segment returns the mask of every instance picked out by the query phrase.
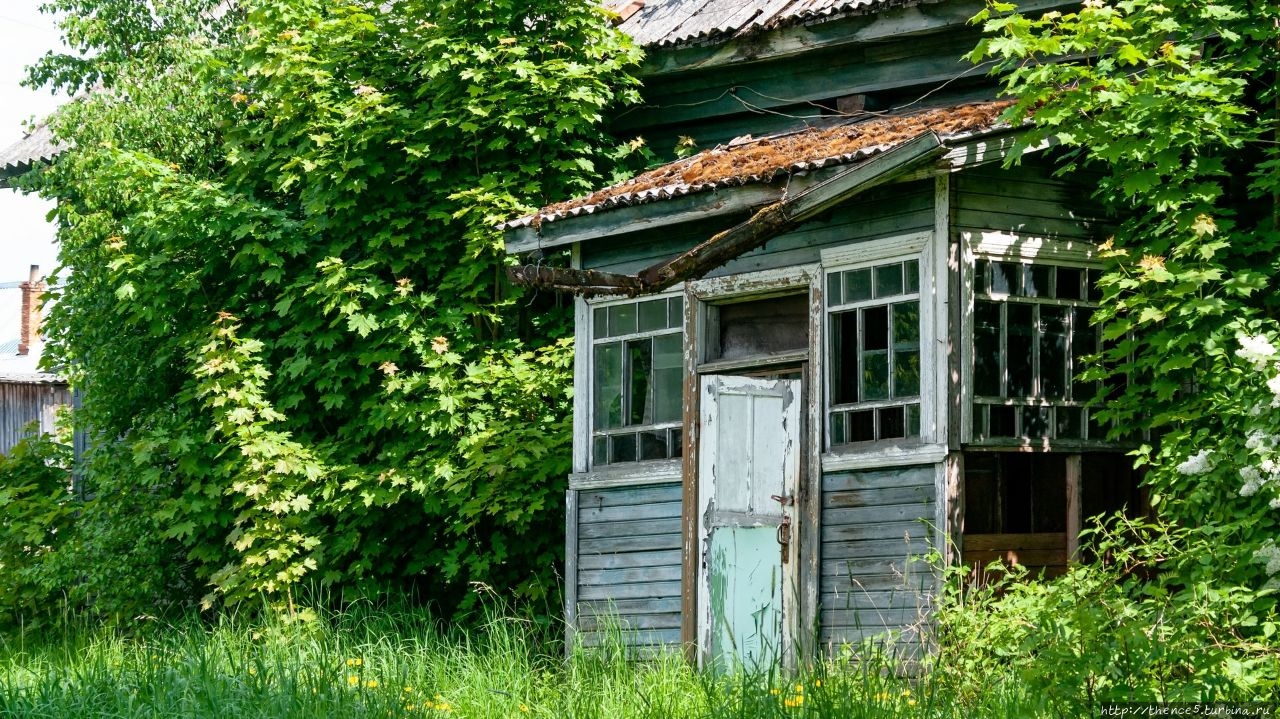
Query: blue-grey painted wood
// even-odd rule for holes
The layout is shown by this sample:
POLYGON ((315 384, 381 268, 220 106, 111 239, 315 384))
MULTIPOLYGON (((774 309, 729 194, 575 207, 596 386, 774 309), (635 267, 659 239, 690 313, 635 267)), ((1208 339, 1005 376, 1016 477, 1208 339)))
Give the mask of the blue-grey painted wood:
POLYGON ((656 647, 678 646, 681 604, 681 485, 677 481, 660 484, 578 491, 577 513, 576 640, 587 646, 606 646, 619 641, 633 657, 651 656, 656 647))
MULTIPOLYGON (((933 228, 933 181, 914 181, 892 184, 870 190, 790 232, 771 240, 764 246, 731 261, 708 275, 712 277, 817 262, 821 248, 933 228)), ((713 222, 696 223, 651 233, 639 233, 625 238, 584 243, 582 252, 583 268, 610 272, 631 273, 675 256, 734 224, 743 218, 732 218, 713 222)), ((660 212, 660 203, 654 206, 660 212)))
POLYGON ((53 433, 57 427, 55 421, 58 408, 72 405, 72 396, 65 382, 49 380, 47 375, 31 375, 34 379, 0 379, 0 453, 8 453, 18 442, 34 433, 53 433))
POLYGON ((1098 239, 1107 226, 1103 210, 1090 197, 1093 189, 1087 185, 1088 177, 1077 176, 1070 180, 1053 177, 1054 167, 1051 157, 1030 156, 1017 166, 1006 168, 996 165, 986 165, 965 169, 953 178, 953 229, 959 231, 996 230, 1059 240, 1098 239))
POLYGON ((938 580, 931 569, 918 558, 929 550, 935 511, 934 466, 926 465, 882 470, 828 473, 823 476, 820 579, 819 584, 819 643, 830 648, 857 641, 888 629, 901 629, 926 617, 936 596, 938 580))

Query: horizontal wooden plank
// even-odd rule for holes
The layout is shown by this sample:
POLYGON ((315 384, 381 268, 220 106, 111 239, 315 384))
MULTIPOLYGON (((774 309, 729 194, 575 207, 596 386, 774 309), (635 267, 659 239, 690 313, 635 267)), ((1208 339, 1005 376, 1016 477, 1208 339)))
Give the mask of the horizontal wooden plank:
POLYGON ((953 230, 994 230, 1016 232, 1022 235, 1050 239, 1090 239, 1096 235, 1100 225, 1090 221, 1060 220, 1032 217, 1015 212, 1002 213, 998 212, 980 212, 957 208, 954 212, 953 230))
POLYGON ((674 534, 678 536, 681 530, 681 521, 678 517, 666 519, 654 519, 631 521, 617 521, 582 524, 579 528, 579 540, 612 537, 639 537, 649 535, 661 535, 674 534))
POLYGON ((1027 533, 1017 534, 1013 533, 993 534, 964 534, 964 551, 1002 550, 1006 549, 1025 550, 1035 550, 1052 549, 1065 550, 1067 543, 1066 533, 1027 533))
POLYGON ((585 614, 629 616, 644 614, 661 614, 681 611, 681 599, 677 597, 659 598, 625 599, 609 601, 581 602, 577 605, 579 615, 585 614))
POLYGON ((909 543, 900 538, 894 540, 851 542, 824 542, 821 550, 824 560, 831 560, 851 558, 901 558, 910 555, 922 555, 928 551, 929 543, 919 538, 913 538, 909 543))
POLYGON ((910 574, 883 572, 879 573, 857 572, 855 567, 847 566, 842 560, 829 560, 821 563, 820 574, 820 590, 824 593, 843 593, 861 591, 893 591, 921 593, 936 593, 940 580, 927 567, 916 565, 910 574))
POLYGON ((922 557, 908 561, 906 556, 885 558, 862 558, 858 557, 837 559, 824 558, 821 564, 821 576, 832 576, 857 577, 861 580, 877 576, 894 578, 904 582, 908 578, 930 575, 933 570, 922 557))
POLYGON ((981 194, 969 192, 956 195, 952 205, 957 212, 998 213, 1015 213, 1035 218, 1075 222, 1089 222, 1096 219, 1096 214, 1084 214, 1079 207, 1067 205, 1061 202, 1049 199, 1036 199, 1025 197, 1007 197, 991 194, 981 194))
POLYGON ((576 634, 584 647, 597 647, 607 644, 620 643, 624 646, 632 647, 670 645, 678 645, 680 640, 680 629, 640 629, 617 632, 586 631, 576 634))
POLYGON ((1065 567, 1067 563, 1067 556, 1065 548, 1058 550, 995 550, 973 551, 966 549, 962 554, 962 560, 963 564, 983 566, 995 561, 999 561, 1020 564, 1029 568, 1035 567, 1056 566, 1065 567))
POLYGON ((935 496, 935 488, 931 484, 926 486, 886 487, 824 493, 824 504, 833 508, 847 508, 916 503, 933 503, 935 496))
MULTIPOLYGON (((876 523, 863 523, 843 525, 824 524, 820 530, 823 543, 836 542, 854 542, 884 540, 901 540, 905 536, 924 540, 932 534, 931 528, 922 521, 915 519, 911 520, 876 523)), ((934 517, 927 517, 931 522, 934 517)))
POLYGON ((677 550, 622 552, 603 554, 580 554, 578 567, 581 570, 620 569, 674 565, 678 566, 681 562, 681 552, 677 550))
POLYGON ((579 492, 579 505, 584 508, 597 508, 676 502, 680 501, 682 489, 680 483, 667 483, 658 485, 612 488, 579 492))
POLYGON ((624 632, 634 630, 674 629, 678 630, 680 626, 680 612, 662 613, 632 615, 584 614, 579 614, 578 621, 578 630, 585 631, 617 629, 624 632))
POLYGON ((622 569, 579 570, 579 587, 594 586, 609 586, 637 582, 653 582, 676 581, 680 579, 682 570, 680 564, 663 566, 622 569))
POLYGON ((643 598, 667 598, 680 596, 680 581, 657 581, 640 583, 622 584, 616 584, 601 586, 581 586, 578 595, 580 601, 617 600, 643 598))
POLYGON ((580 497, 579 522, 583 526, 596 523, 653 519, 662 519, 679 518, 681 514, 681 505, 680 501, 672 502, 657 502, 626 506, 592 507, 582 504, 580 497))
POLYGON ((886 610, 828 609, 820 610, 820 619, 822 628, 844 628, 901 627, 928 620, 928 612, 911 608, 903 608, 886 610))
POLYGON ((829 654, 836 654, 852 644, 855 652, 858 645, 868 641, 875 645, 877 652, 883 652, 893 660, 902 661, 918 660, 932 650, 928 643, 929 627, 919 627, 915 625, 887 627, 870 626, 859 629, 847 627, 822 627, 819 636, 820 646, 829 654))
POLYGON ((873 489, 921 486, 933 487, 935 472, 933 465, 922 465, 883 470, 852 472, 825 473, 822 482, 825 501, 825 495, 832 492, 857 491, 873 489))
MULTIPOLYGON (((821 515, 823 525, 829 527, 864 524, 907 521, 923 519, 936 522, 935 502, 914 502, 906 504, 893 504, 843 509, 824 508, 821 515)), ((824 495, 824 505, 827 500, 824 495)))
POLYGON ((592 555, 609 555, 618 553, 681 549, 681 536, 677 531, 664 534, 639 536, 625 536, 594 538, 580 538, 578 546, 580 561, 592 555))
POLYGON ((898 610, 911 609, 918 610, 922 613, 929 613, 936 605, 936 597, 931 593, 888 590, 858 590, 831 594, 824 593, 820 595, 820 607, 821 611, 832 610, 898 610))

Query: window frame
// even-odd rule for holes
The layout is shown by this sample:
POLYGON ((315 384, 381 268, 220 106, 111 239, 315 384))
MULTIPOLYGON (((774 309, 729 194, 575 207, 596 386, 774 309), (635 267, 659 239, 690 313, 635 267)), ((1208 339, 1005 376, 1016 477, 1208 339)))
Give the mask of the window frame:
MULTIPOLYGON (((578 322, 582 330, 578 338, 580 363, 576 369, 587 377, 578 390, 580 399, 581 429, 575 424, 575 434, 582 430, 581 471, 591 474, 604 472, 621 474, 646 473, 653 468, 680 464, 680 454, 662 458, 640 459, 637 447, 637 459, 597 463, 594 448, 597 436, 608 436, 665 430, 670 441, 672 429, 683 432, 683 376, 685 369, 684 353, 688 343, 684 318, 687 312, 685 293, 682 286, 662 292, 638 297, 602 297, 583 300, 578 322), (676 398, 682 408, 674 420, 598 429, 596 424, 597 374, 595 357, 597 345, 612 342, 621 342, 625 348, 626 341, 674 334, 680 338, 680 353, 681 391, 676 398), (596 338, 597 310, 627 305, 638 306, 642 303, 657 300, 669 301, 674 298, 683 302, 675 326, 657 330, 639 331, 602 338, 596 338)), ((668 444, 668 456, 673 452, 668 444)))
MULTIPOLYGON (((1088 272, 1102 269, 1102 262, 1096 257, 1096 245, 1087 241, 1060 241, 1008 232, 960 232, 960 238, 964 253, 962 277, 963 307, 961 326, 963 360, 961 364, 961 442, 977 447, 1033 447, 1045 451, 1066 451, 1115 446, 1103 439, 1088 438, 1090 426, 1084 408, 1090 398, 1048 399, 1038 385, 1042 378, 1038 369, 1033 369, 1033 394, 1012 398, 1002 385, 1002 402, 980 401, 976 391, 976 302, 980 300, 997 303, 1001 308, 1001 317, 1006 317, 1007 306, 1014 304, 1096 309, 1098 302, 1089 297, 1088 272), (1081 300, 1066 300, 1006 294, 978 293, 977 265, 982 260, 1029 266, 1079 268, 1085 273, 1081 300), (1037 407, 1081 407, 1081 438, 1060 438, 1056 436, 1056 412, 1049 413, 1049 436, 1024 436, 1019 429, 1022 422, 1021 413, 1015 409, 1013 436, 989 437, 979 436, 975 407, 978 403, 986 406, 1037 407)), ((1001 323, 1001 347, 1007 355, 1007 320, 1001 323)), ((1075 371, 1068 374, 1068 388, 1074 381, 1075 371)), ((1068 345, 1066 362, 1072 362, 1071 349, 1068 345)), ((1001 357, 1002 368, 1007 358, 1001 357)))
POLYGON ((870 460, 876 449, 928 445, 939 442, 945 428, 939 417, 936 363, 942 361, 937 349, 937 299, 941 290, 937 282, 935 263, 934 232, 928 230, 886 238, 862 242, 824 250, 821 254, 823 301, 820 333, 821 337, 822 373, 821 437, 825 454, 832 459, 824 461, 824 467, 841 464, 839 457, 858 455, 870 460), (914 402, 891 399, 833 405, 833 373, 835 366, 831 344, 833 315, 868 307, 885 306, 906 300, 909 295, 836 304, 832 303, 827 291, 830 276, 842 272, 915 259, 919 269, 919 285, 915 294, 919 310, 919 396, 914 402), (920 429, 916 436, 838 443, 832 443, 832 415, 861 405, 871 409, 912 404, 919 403, 920 429))

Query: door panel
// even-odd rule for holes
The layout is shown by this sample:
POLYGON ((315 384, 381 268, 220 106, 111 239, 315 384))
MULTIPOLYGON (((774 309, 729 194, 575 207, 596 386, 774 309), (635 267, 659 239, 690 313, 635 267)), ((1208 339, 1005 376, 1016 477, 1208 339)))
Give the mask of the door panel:
POLYGON ((798 551, 794 498, 799 469, 800 439, 800 381, 707 375, 701 378, 699 473, 699 535, 701 548, 699 606, 700 665, 718 670, 761 669, 783 661, 794 632, 796 599, 795 579, 798 551))

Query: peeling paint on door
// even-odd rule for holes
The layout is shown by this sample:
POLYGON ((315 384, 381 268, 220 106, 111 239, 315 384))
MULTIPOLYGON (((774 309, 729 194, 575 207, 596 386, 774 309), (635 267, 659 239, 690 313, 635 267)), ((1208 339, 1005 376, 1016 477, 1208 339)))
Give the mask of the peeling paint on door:
POLYGON ((701 557, 699 604, 700 664, 713 670, 762 669, 780 662, 786 654, 793 630, 797 547, 789 539, 794 536, 794 496, 799 465, 799 381, 717 376, 704 376, 701 382, 703 397, 701 416, 703 441, 699 456, 699 513, 701 557))

